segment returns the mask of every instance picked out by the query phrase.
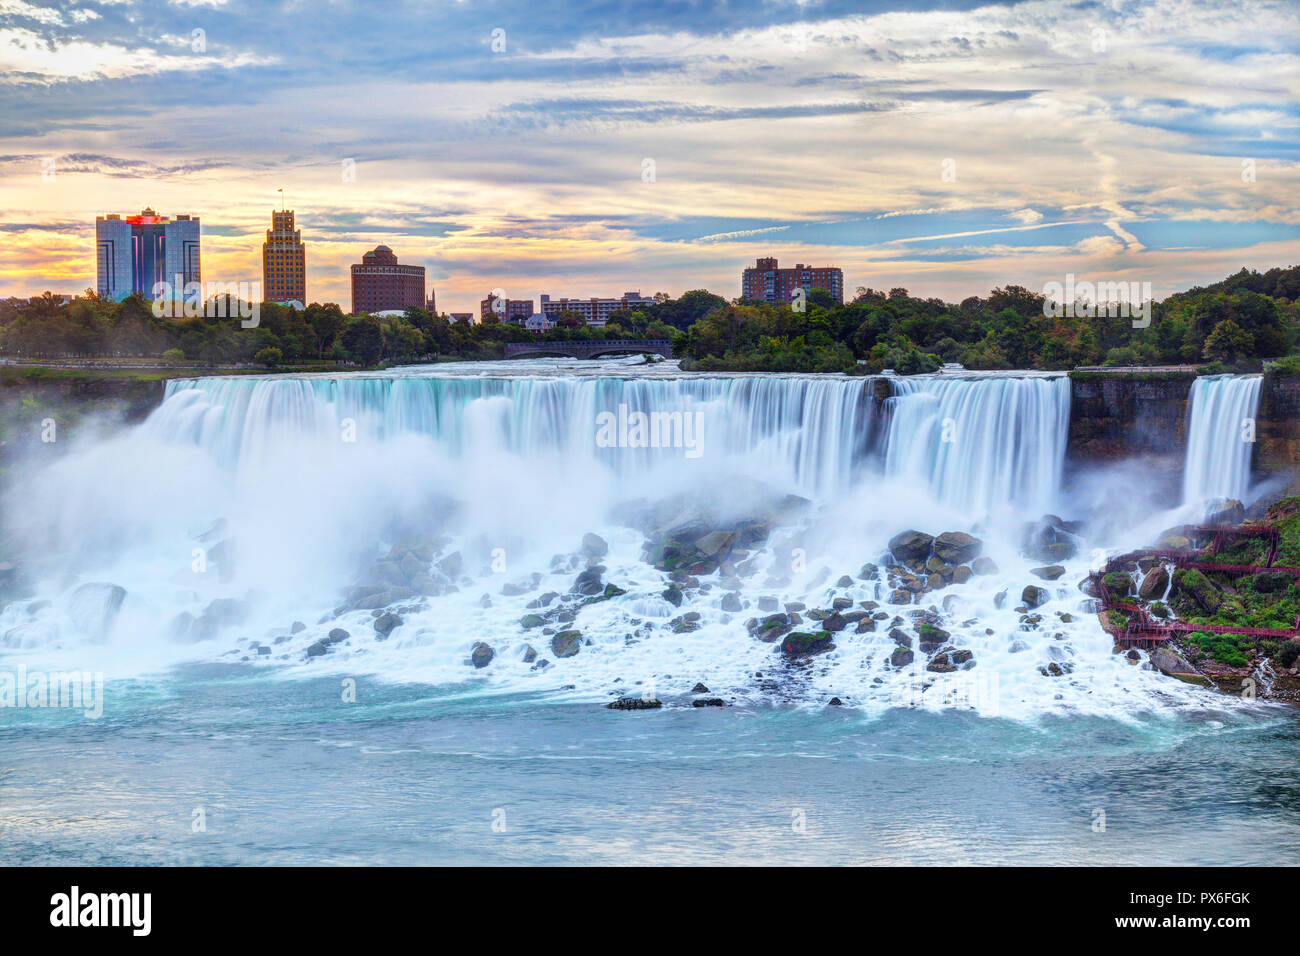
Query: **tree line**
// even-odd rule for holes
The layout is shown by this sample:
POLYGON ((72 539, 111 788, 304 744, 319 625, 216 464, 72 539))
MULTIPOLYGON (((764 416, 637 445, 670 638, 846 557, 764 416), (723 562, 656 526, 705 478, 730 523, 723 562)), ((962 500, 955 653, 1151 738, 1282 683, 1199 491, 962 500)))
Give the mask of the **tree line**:
POLYGON ((500 358, 511 342, 670 338, 686 369, 707 370, 876 373, 889 367, 902 374, 930 371, 952 361, 974 370, 1021 369, 1063 370, 1079 366, 1209 364, 1211 370, 1258 370, 1262 361, 1291 355, 1300 343, 1300 265, 1259 272, 1244 270, 1217 283, 1180 292, 1152 305, 1148 321, 1076 309, 1045 309, 1045 296, 1014 284, 952 304, 893 288, 887 292, 861 287, 849 303, 837 304, 825 290, 813 290, 799 310, 789 305, 726 299, 706 290, 692 290, 674 299, 659 293, 653 306, 615 311, 604 328, 587 327, 576 313, 560 313, 555 328, 540 334, 490 316, 481 323, 456 322, 416 307, 396 316, 346 315, 336 303, 314 303, 299 311, 273 302, 261 304, 257 327, 242 328, 233 307, 182 320, 155 317, 149 301, 135 295, 117 304, 101 300, 91 291, 66 304, 49 294, 31 301, 0 301, 0 353, 36 359, 62 357, 152 357, 211 365, 232 363, 293 364, 340 360, 370 367, 382 362, 500 358))

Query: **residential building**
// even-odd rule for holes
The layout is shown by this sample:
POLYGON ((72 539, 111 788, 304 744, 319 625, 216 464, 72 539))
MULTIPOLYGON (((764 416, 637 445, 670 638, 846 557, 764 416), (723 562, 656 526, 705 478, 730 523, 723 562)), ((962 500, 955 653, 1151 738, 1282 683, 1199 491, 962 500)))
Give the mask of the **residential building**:
POLYGON ((842 270, 837 267, 815 267, 798 264, 793 268, 779 268, 777 258, 757 258, 756 266, 744 269, 742 277, 742 299, 778 303, 789 303, 798 288, 806 292, 819 288, 827 291, 837 303, 842 304, 844 291, 842 270))
POLYGON ((272 211, 272 228, 267 231, 263 249, 263 286, 262 293, 264 301, 286 303, 306 303, 305 280, 305 250, 299 233, 295 228, 295 215, 293 210, 272 211))
POLYGON ((637 292, 625 292, 621 298, 590 298, 586 299, 570 298, 551 299, 549 295, 540 295, 541 313, 552 321, 562 312, 573 312, 581 316, 585 324, 594 327, 603 327, 607 322, 610 314, 623 309, 634 310, 646 308, 655 304, 653 297, 646 297, 637 292))
POLYGON ((480 300, 480 322, 487 317, 494 315, 502 322, 510 322, 521 324, 534 313, 534 304, 532 300, 518 300, 506 298, 500 298, 493 293, 489 293, 487 298, 480 300))
POLYGON ((114 214, 96 217, 97 291, 101 298, 117 302, 136 292, 152 298, 156 285, 165 282, 172 285, 174 297, 182 297, 186 285, 201 282, 200 255, 200 219, 181 214, 173 218, 161 216, 148 207, 138 215, 124 217, 114 214))
POLYGON ((362 262, 351 267, 352 314, 367 313, 425 307, 425 270, 423 266, 400 265, 397 258, 390 248, 380 244, 373 250, 364 254, 362 262))

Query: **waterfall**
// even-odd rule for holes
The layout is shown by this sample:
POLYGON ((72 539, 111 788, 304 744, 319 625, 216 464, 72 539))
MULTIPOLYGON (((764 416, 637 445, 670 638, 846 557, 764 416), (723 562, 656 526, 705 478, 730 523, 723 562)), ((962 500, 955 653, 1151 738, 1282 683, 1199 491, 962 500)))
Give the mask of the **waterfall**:
POLYGON ((559 457, 574 476, 602 466, 619 478, 646 474, 657 466, 683 466, 682 438, 699 443, 691 457, 743 465, 756 477, 774 479, 810 496, 849 488, 861 468, 876 430, 871 399, 873 380, 856 378, 750 377, 643 379, 611 377, 521 377, 501 378, 413 375, 390 378, 212 378, 169 381, 164 402, 145 426, 156 436, 170 442, 193 442, 230 469, 253 468, 289 440, 307 438, 333 446, 350 422, 358 441, 387 442, 408 434, 429 437, 448 457, 459 458, 471 450, 515 456, 524 461, 559 457), (638 416, 666 415, 663 434, 652 433, 611 448, 598 441, 602 414, 623 423, 638 416))
POLYGON ((1190 416, 1183 488, 1184 504, 1192 505, 1215 499, 1241 499, 1246 495, 1250 480, 1250 465, 1254 439, 1254 423, 1262 378, 1258 375, 1239 376, 1223 375, 1200 377, 1194 382, 1190 395, 1190 416))
POLYGON ((941 502, 984 512, 1002 505, 1021 506, 1042 512, 1052 507, 1061 479, 1069 421, 1070 389, 1068 377, 996 377, 971 379, 912 378, 896 380, 884 461, 885 474, 924 482, 941 502))
POLYGON ((1036 559, 1019 553, 1021 523, 1057 508, 1069 421, 1070 387, 1066 377, 1023 373, 891 377, 894 395, 878 401, 879 378, 800 375, 694 375, 594 365, 577 373, 548 369, 399 369, 382 375, 213 377, 169 381, 163 402, 143 424, 70 448, 65 457, 31 471, 6 500, 15 541, 32 542, 25 562, 37 599, 0 608, 0 645, 40 654, 108 649, 127 672, 188 660, 266 661, 295 674, 342 666, 398 680, 457 685, 469 679, 503 691, 575 691, 588 700, 646 681, 682 693, 699 681, 760 701, 769 692, 753 680, 783 658, 747 624, 796 602, 809 609, 850 606, 876 612, 835 633, 836 646, 789 696, 816 701, 845 693, 871 706, 951 696, 1030 711, 1061 701, 1095 711, 1143 675, 1116 657, 1093 619, 1063 620, 1081 598, 1053 590, 1062 623, 1035 631, 998 595, 1021 592, 1036 559), (964 530, 978 536, 987 567, 901 601, 887 571, 871 570, 894 535, 910 527, 930 534, 964 530), (901 666, 895 627, 874 624, 906 608, 937 616, 955 647, 975 654, 934 671, 920 655, 901 666), (725 549, 716 577, 668 590, 673 570, 651 557, 670 529, 690 546, 725 549), (560 656, 548 633, 525 620, 553 611, 584 635, 581 652, 560 656), (588 570, 614 589, 592 603, 574 596, 588 570), (1005 698, 966 684, 972 676, 1015 687, 1005 698), (1079 689, 1055 678, 1071 670, 1105 676, 1079 689), (633 421, 658 415, 667 425, 649 442, 633 421), (478 669, 470 658, 477 640, 496 650, 489 667, 478 669), (377 638, 381 609, 402 622, 377 638), (340 629, 349 637, 319 650, 340 629))
POLYGON ((1066 377, 901 378, 892 380, 895 396, 886 401, 887 430, 882 433, 871 399, 875 379, 790 377, 590 378, 562 377, 491 378, 415 375, 391 378, 209 378, 168 382, 165 401, 146 426, 165 440, 194 442, 230 468, 251 468, 291 439, 305 437, 334 444, 349 420, 359 435, 379 442, 412 433, 433 439, 447 456, 460 457, 471 447, 519 456, 525 461, 559 455, 578 473, 602 466, 619 478, 643 475, 666 462, 681 467, 681 453, 665 447, 600 447, 597 437, 599 415, 664 413, 700 416, 699 457, 729 462, 811 496, 844 491, 870 470, 923 484, 943 503, 982 512, 1003 506, 1049 509, 1059 487, 1068 427, 1070 392, 1066 377))

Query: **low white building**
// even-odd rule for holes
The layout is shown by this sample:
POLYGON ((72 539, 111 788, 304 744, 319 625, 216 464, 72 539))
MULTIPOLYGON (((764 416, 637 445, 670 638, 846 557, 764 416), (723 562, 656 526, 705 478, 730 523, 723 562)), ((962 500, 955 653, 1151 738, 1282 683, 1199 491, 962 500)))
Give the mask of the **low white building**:
POLYGON ((604 327, 611 313, 624 309, 632 310, 643 309, 655 304, 653 297, 642 296, 639 291, 624 293, 621 298, 565 298, 553 299, 547 294, 540 295, 541 313, 554 324, 556 316, 563 312, 573 312, 581 316, 586 325, 594 327, 604 327))

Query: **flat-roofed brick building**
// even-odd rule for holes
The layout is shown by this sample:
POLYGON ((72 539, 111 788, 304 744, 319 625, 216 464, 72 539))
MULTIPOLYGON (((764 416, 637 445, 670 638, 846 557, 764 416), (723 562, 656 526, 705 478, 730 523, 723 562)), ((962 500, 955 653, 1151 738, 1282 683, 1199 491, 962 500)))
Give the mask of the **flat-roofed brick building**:
POLYGON ((837 267, 815 267, 798 264, 792 268, 779 268, 777 258, 757 258, 756 266, 744 269, 742 277, 742 298, 752 301, 762 301, 776 303, 789 303, 798 288, 807 292, 818 288, 827 290, 835 301, 842 304, 844 291, 842 270, 837 267))

